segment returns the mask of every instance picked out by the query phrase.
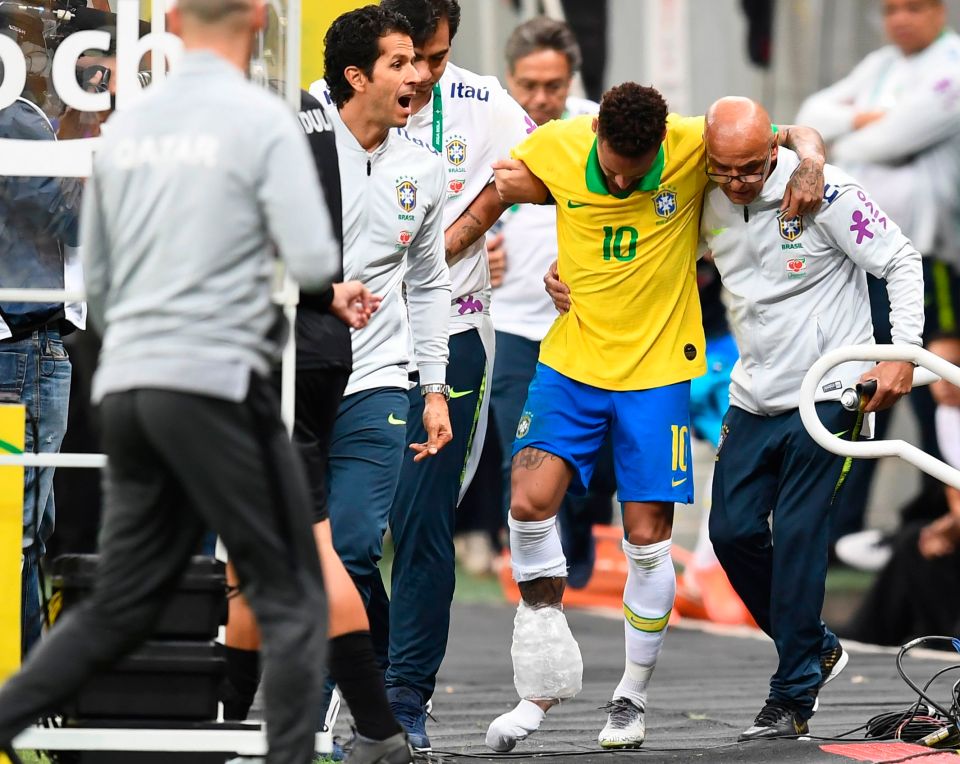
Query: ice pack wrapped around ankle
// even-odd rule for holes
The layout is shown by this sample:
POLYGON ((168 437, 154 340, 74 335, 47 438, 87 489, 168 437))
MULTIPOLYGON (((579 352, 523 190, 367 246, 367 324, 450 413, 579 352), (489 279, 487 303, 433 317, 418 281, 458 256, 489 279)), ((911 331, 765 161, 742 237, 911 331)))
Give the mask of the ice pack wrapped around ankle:
POLYGON ((520 698, 530 700, 565 699, 573 698, 581 690, 582 684, 583 663, 579 647, 570 630, 563 611, 554 607, 531 608, 521 601, 515 619, 511 653, 513 661, 515 686, 520 698))

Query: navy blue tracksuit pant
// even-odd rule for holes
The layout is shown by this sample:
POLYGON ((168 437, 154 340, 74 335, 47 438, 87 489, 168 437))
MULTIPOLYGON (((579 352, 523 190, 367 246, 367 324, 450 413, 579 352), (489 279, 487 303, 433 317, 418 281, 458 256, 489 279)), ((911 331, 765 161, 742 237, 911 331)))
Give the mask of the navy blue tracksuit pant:
MULTIPOLYGON (((451 397, 448 403, 453 439, 436 455, 418 463, 413 462, 414 453, 406 448, 397 491, 388 516, 396 553, 393 560, 389 613, 389 664, 384 675, 387 687, 405 686, 417 691, 424 703, 432 696, 438 670, 445 654, 449 628, 449 613, 455 587, 455 560, 453 537, 459 492, 475 434, 481 399, 487 380, 487 358, 479 333, 475 330, 450 335, 446 380, 451 388, 451 397)), ((406 436, 408 442, 426 442, 426 434, 422 422, 423 400, 418 384, 409 391, 409 414, 406 436)), ((382 638, 380 631, 385 619, 384 598, 375 592, 368 611, 377 642, 382 638)))
MULTIPOLYGON (((836 646, 837 638, 821 620, 828 555, 829 525, 843 491, 834 496, 845 460, 819 447, 806 432, 797 409, 777 416, 758 416, 732 406, 725 415, 715 469, 709 528, 714 549, 731 582, 761 628, 775 641, 780 665, 770 681, 770 700, 785 701, 795 706, 804 718, 810 718, 821 678, 819 664, 820 653, 836 646)), ((822 422, 831 431, 849 440, 857 417, 837 403, 829 402, 816 405, 822 422)))

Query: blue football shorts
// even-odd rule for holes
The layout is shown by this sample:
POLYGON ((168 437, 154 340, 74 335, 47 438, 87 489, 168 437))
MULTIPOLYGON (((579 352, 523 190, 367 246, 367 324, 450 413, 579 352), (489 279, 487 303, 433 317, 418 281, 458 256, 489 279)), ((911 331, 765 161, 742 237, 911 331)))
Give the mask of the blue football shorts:
POLYGON ((578 382, 539 362, 518 426, 512 451, 514 456, 525 447, 537 448, 564 459, 573 469, 573 479, 569 491, 582 496, 590 483, 598 452, 607 432, 611 433, 619 502, 693 503, 693 481, 690 438, 690 381, 685 381, 662 387, 636 391, 609 391, 578 382))

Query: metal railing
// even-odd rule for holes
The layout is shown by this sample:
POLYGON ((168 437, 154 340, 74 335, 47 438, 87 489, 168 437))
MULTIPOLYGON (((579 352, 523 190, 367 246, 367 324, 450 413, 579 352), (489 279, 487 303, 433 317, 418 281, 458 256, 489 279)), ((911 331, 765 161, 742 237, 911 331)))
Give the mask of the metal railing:
MULTIPOLYGON (((291 431, 295 412, 295 360, 294 327, 296 316, 296 308, 299 303, 299 291, 295 282, 287 278, 279 291, 274 292, 272 298, 275 304, 282 306, 290 327, 287 344, 284 349, 281 364, 281 413, 287 428, 291 431)), ((0 466, 49 467, 102 469, 107 465, 107 455, 91 453, 26 453, 22 454, 0 454, 0 466)), ((0 302, 48 303, 53 302, 83 302, 86 298, 84 291, 56 289, 13 288, 0 288, 0 302)))
POLYGON ((818 417, 815 406, 821 381, 828 371, 838 364, 850 361, 909 361, 918 365, 914 375, 914 386, 928 384, 940 377, 960 387, 960 369, 942 358, 918 346, 900 345, 860 345, 842 347, 827 353, 810 368, 801 384, 799 410, 804 426, 815 442, 828 451, 846 457, 873 459, 892 456, 900 458, 947 484, 960 489, 960 471, 903 440, 858 441, 854 442, 841 439, 830 433, 818 417))

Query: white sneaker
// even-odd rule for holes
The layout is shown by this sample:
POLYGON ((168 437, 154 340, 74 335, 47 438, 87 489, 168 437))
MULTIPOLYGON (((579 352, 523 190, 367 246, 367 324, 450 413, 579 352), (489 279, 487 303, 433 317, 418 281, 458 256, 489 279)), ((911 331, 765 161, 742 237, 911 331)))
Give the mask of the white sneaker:
POLYGON ((510 751, 521 741, 537 730, 545 717, 545 712, 536 704, 528 700, 521 700, 514 709, 496 718, 490 725, 486 734, 486 745, 493 750, 500 753, 505 753, 510 751))
POLYGON ((608 721, 598 737, 599 746, 606 749, 627 748, 639 748, 643 743, 645 735, 644 709, 627 698, 615 698, 601 709, 608 711, 608 721))
POLYGON ((891 540, 880 531, 875 529, 871 529, 846 535, 837 540, 835 547, 835 553, 840 561, 855 569, 870 572, 876 572, 882 569, 892 557, 893 551, 891 540))

